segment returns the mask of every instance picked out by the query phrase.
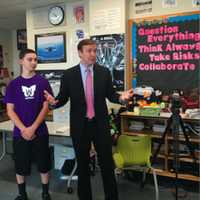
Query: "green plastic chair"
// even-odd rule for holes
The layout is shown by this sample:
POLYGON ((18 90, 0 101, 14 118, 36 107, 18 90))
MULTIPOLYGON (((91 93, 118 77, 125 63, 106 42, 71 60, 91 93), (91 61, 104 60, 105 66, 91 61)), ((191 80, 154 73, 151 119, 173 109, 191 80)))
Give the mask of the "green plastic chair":
POLYGON ((151 137, 148 135, 141 135, 133 136, 125 135, 121 135, 118 139, 117 144, 113 158, 115 163, 116 169, 116 171, 120 169, 121 170, 142 170, 143 172, 143 178, 142 182, 144 183, 146 176, 146 172, 150 169, 152 170, 154 181, 155 188, 156 200, 160 199, 159 198, 159 193, 158 188, 157 177, 155 171, 151 166, 150 158, 151 156, 151 137))

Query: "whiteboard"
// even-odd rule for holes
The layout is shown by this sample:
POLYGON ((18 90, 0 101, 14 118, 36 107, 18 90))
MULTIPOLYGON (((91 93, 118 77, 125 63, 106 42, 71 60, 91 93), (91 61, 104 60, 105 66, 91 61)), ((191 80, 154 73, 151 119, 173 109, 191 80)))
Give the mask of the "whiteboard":
MULTIPOLYGON (((68 100, 67 104, 66 104, 60 108, 53 110, 53 120, 54 122, 58 122, 65 123, 68 127, 70 123, 70 115, 69 117, 70 109, 70 103, 68 100)), ((53 81, 51 82, 50 83, 50 84, 52 88, 54 95, 57 96, 59 92, 60 88, 60 81, 53 81)))

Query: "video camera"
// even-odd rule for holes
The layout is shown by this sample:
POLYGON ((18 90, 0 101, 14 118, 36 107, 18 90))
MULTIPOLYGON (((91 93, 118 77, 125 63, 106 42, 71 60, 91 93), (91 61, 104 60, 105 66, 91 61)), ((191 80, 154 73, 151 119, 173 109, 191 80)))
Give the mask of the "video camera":
POLYGON ((173 92, 172 96, 171 101, 172 108, 179 108, 177 109, 181 108, 182 104, 182 100, 180 94, 177 92, 173 92))
POLYGON ((174 91, 171 97, 171 112, 174 114, 179 114, 180 112, 180 108, 182 108, 182 99, 180 93, 175 91, 175 93, 174 91))

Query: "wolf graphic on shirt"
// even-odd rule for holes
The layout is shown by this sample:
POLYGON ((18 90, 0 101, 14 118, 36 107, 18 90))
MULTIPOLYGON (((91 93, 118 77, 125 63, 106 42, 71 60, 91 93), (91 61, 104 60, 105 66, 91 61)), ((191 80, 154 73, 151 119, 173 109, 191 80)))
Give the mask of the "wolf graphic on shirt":
POLYGON ((22 88, 22 92, 24 93, 25 99, 34 99, 34 94, 36 90, 36 85, 33 85, 29 87, 24 86, 20 87, 22 88))

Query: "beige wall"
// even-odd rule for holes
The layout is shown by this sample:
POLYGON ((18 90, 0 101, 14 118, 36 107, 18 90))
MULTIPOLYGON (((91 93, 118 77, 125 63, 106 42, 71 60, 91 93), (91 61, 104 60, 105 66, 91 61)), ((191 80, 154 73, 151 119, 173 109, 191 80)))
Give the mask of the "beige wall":
POLYGON ((35 35, 40 34, 59 32, 65 32, 66 34, 66 46, 67 62, 65 63, 58 63, 38 64, 38 69, 66 69, 78 63, 79 59, 77 53, 76 46, 79 40, 77 39, 76 34, 76 30, 81 28, 84 32, 85 38, 89 37, 88 23, 89 19, 88 12, 88 0, 84 0, 82 1, 76 1, 68 3, 58 4, 64 8, 65 8, 65 20, 61 25, 57 26, 52 26, 48 21, 48 11, 50 7, 50 6, 45 7, 36 9, 27 10, 26 21, 27 19, 27 29, 28 43, 28 47, 31 48, 35 49, 35 35), (85 23, 83 23, 78 25, 74 22, 73 17, 73 7, 77 5, 84 5, 85 7, 85 23), (40 20, 39 24, 37 22, 40 20))
POLYGON ((12 32, 10 31, 4 30, 0 30, 0 45, 2 45, 3 49, 4 66, 4 67, 8 67, 11 71, 12 67, 12 57, 13 53, 12 48, 12 32))

